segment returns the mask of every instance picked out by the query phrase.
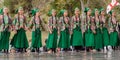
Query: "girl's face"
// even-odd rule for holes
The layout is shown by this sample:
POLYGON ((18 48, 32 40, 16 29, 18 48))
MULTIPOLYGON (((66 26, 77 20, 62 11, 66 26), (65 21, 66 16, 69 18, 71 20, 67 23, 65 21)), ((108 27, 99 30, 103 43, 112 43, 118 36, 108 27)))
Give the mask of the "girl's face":
POLYGON ((91 10, 88 10, 87 15, 91 15, 91 10))
POLYGON ((52 16, 56 16, 56 11, 52 11, 52 16))
POLYGON ((78 11, 77 9, 75 12, 75 15, 79 15, 80 13, 79 9, 78 11))
POLYGON ((4 13, 8 13, 9 12, 8 8, 4 8, 3 11, 4 13))
POLYGON ((104 17, 105 13, 104 11, 103 11, 101 11, 101 15, 103 15, 104 17))
POLYGON ((64 16, 68 16, 68 12, 66 10, 64 13, 64 16))
POLYGON ((95 15, 98 15, 99 13, 99 11, 97 9, 95 12, 95 15))
POLYGON ((36 12, 36 16, 40 16, 40 12, 36 12))
POLYGON ((23 9, 20 9, 18 12, 19 14, 23 14, 24 13, 23 9))
POLYGON ((112 12, 112 16, 115 16, 117 14, 114 12, 112 12))

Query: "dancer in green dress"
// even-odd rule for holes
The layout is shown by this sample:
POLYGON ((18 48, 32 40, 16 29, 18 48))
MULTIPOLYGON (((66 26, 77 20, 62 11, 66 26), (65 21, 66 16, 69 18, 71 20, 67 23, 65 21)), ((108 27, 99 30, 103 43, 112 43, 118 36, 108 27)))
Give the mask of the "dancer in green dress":
POLYGON ((72 29, 73 33, 71 37, 72 37, 71 42, 72 45, 76 51, 79 51, 82 46, 84 45, 83 42, 82 34, 81 25, 81 21, 80 12, 78 8, 75 8, 75 14, 72 18, 71 25, 72 23, 72 29))
POLYGON ((10 52, 8 51, 9 47, 9 43, 10 39, 9 40, 11 28, 11 19, 8 12, 9 12, 9 9, 6 7, 4 7, 3 10, 3 12, 1 16, 0 17, 1 25, 1 29, 2 33, 1 31, 1 37, 0 41, 1 45, 0 49, 4 50, 5 54, 6 53, 10 52))
POLYGON ((42 20, 40 16, 40 13, 38 8, 35 8, 31 10, 32 16, 33 16, 30 22, 29 26, 33 28, 31 28, 32 30, 32 41, 31 48, 34 49, 35 49, 35 51, 39 53, 40 51, 39 52, 40 49, 38 48, 42 47, 42 43, 41 40, 42 42, 41 37, 41 27, 42 21, 40 20, 42 20))
POLYGON ((47 42, 47 45, 46 45, 49 50, 48 53, 54 52, 55 54, 57 46, 58 30, 58 19, 56 15, 56 11, 57 10, 53 9, 49 12, 49 16, 50 14, 51 16, 49 19, 48 27, 49 29, 49 34, 47 42))
POLYGON ((64 51, 68 51, 68 48, 70 48, 70 30, 71 32, 70 23, 70 19, 69 19, 67 10, 61 10, 60 13, 62 16, 61 18, 60 16, 59 26, 60 24, 60 37, 58 47, 63 49, 64 51))
POLYGON ((110 25, 109 26, 110 26, 110 45, 112 48, 109 48, 112 51, 117 46, 117 43, 118 43, 118 23, 116 18, 116 16, 114 11, 110 11, 110 14, 111 16, 109 20, 109 23, 110 25), (114 48, 112 49, 112 48, 114 48))
POLYGON ((26 22, 26 18, 24 14, 24 11, 22 7, 18 7, 20 8, 16 11, 17 13, 17 15, 15 15, 15 18, 13 22, 14 28, 15 26, 14 30, 16 33, 13 38, 11 42, 11 44, 13 47, 18 49, 18 52, 26 52, 26 49, 29 47, 27 38, 26 34, 27 26, 26 22))
POLYGON ((95 48, 97 51, 101 51, 103 47, 103 43, 102 34, 101 26, 99 14, 99 10, 97 9, 95 9, 94 12, 94 17, 96 26, 95 29, 96 30, 95 37, 95 48))
POLYGON ((91 16, 91 10, 89 8, 85 8, 85 11, 84 11, 86 14, 85 25, 84 23, 85 29, 87 31, 84 32, 85 36, 84 34, 85 44, 86 49, 89 53, 89 51, 93 51, 92 50, 95 45, 94 44, 94 39, 95 27, 95 23, 93 22, 95 22, 93 18, 91 16))
POLYGON ((107 49, 109 46, 109 37, 108 26, 105 15, 105 11, 102 7, 100 10, 100 18, 99 16, 100 20, 100 24, 102 25, 100 25, 102 28, 102 33, 103 45, 104 49, 103 47, 104 50, 104 53, 107 53, 108 49, 107 49))

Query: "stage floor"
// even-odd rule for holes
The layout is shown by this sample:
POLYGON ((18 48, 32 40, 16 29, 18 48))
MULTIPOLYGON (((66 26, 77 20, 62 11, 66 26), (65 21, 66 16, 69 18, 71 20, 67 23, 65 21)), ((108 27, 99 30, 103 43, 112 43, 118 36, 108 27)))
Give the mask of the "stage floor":
POLYGON ((94 53, 90 53, 89 51, 89 53, 81 52, 62 52, 58 54, 50 54, 43 52, 39 53, 41 54, 33 53, 27 53, 21 54, 21 53, 7 54, 0 53, 0 60, 120 60, 120 51, 115 51, 111 53, 112 52, 110 52, 106 54, 101 52, 97 53, 99 52, 94 53))

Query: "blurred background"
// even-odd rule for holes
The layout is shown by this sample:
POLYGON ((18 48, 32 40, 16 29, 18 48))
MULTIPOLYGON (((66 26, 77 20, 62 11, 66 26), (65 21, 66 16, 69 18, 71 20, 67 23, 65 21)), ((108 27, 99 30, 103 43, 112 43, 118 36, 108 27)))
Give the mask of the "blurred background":
MULTIPOLYGON (((58 14, 60 10, 63 9, 67 9, 69 13, 69 17, 73 16, 74 14, 74 10, 77 6, 80 10, 80 14, 81 12, 82 17, 84 17, 84 9, 85 7, 89 7, 91 9, 98 8, 98 9, 102 8, 106 9, 108 4, 112 1, 110 0, 0 0, 0 8, 2 8, 4 6, 8 7, 10 10, 10 14, 13 19, 14 19, 15 11, 18 7, 22 6, 23 7, 25 11, 25 14, 27 17, 28 22, 31 18, 30 10, 35 7, 39 8, 41 13, 41 18, 42 16, 44 24, 43 26, 43 30, 42 34, 43 33, 42 37, 43 41, 44 43, 44 41, 47 37, 48 33, 47 28, 47 24, 49 15, 48 14, 49 10, 54 9, 58 10, 57 11, 58 14)), ((119 18, 120 14, 120 6, 118 6, 113 9, 113 10, 117 12, 116 15, 117 13, 117 18, 119 22, 120 20, 120 16, 119 18)), ((27 31, 28 40, 31 41, 31 32, 29 31, 27 31)), ((14 35, 13 33, 11 37, 14 35)), ((117 1, 120 2, 120 0, 117 1)))

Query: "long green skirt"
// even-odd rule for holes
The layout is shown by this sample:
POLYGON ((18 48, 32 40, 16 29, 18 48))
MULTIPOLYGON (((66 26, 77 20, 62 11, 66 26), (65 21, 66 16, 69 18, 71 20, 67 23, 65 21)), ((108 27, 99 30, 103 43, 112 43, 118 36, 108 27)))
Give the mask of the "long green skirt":
POLYGON ((100 28, 98 28, 96 29, 95 40, 95 49, 99 49, 103 48, 103 41, 102 36, 102 32, 100 28))
POLYGON ((110 45, 113 46, 117 46, 118 38, 118 32, 116 31, 112 32, 110 34, 110 45))
POLYGON ((46 45, 48 49, 53 48, 57 48, 57 37, 58 39, 57 33, 57 29, 54 28, 51 34, 50 32, 49 34, 47 42, 47 45, 46 45))
POLYGON ((0 35, 1 39, 0 41, 1 47, 0 45, 0 50, 3 49, 9 49, 9 42, 10 32, 8 30, 4 30, 6 31, 1 32, 1 37, 0 35))
POLYGON ((109 44, 109 36, 107 28, 103 27, 105 28, 102 28, 103 35, 102 33, 103 40, 103 44, 104 46, 108 46, 109 44))
POLYGON ((77 28, 73 29, 73 35, 70 37, 72 37, 71 42, 72 46, 83 46, 83 43, 82 32, 80 28, 81 27, 75 27, 77 28))
POLYGON ((69 29, 67 27, 66 29, 60 32, 60 37, 58 47, 61 48, 69 48, 70 46, 70 38, 69 29))
POLYGON ((22 27, 21 29, 17 30, 17 34, 15 34, 11 42, 11 45, 16 48, 28 48, 29 47, 28 42, 25 31, 22 27))
POLYGON ((34 48, 38 48, 42 47, 41 36, 41 32, 39 28, 38 28, 34 31, 32 31, 32 42, 31 47, 34 48))
POLYGON ((94 47, 94 33, 90 30, 92 29, 88 29, 85 33, 85 46, 88 47, 94 47))

